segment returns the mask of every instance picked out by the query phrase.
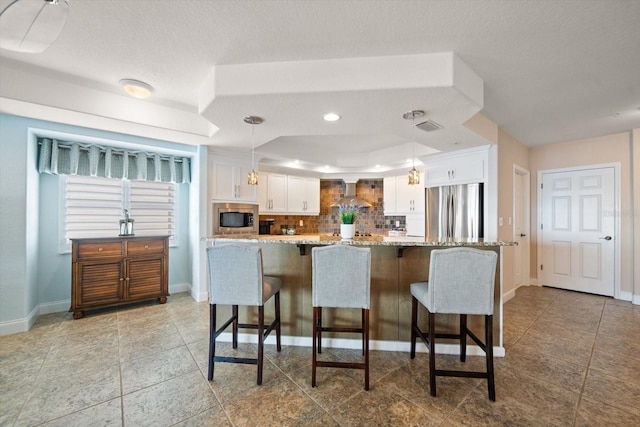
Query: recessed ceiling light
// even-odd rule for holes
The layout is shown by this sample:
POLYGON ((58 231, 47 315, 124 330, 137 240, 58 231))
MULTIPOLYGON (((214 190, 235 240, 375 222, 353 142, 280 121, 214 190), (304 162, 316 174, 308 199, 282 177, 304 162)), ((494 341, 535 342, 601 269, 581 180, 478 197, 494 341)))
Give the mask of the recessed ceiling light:
POLYGON ((323 120, 331 122, 339 120, 341 117, 341 116, 335 113, 328 113, 323 116, 323 120))
POLYGON ((149 97, 153 93, 154 89, 152 86, 144 82, 132 79, 121 79, 120 83, 125 91, 129 95, 140 99, 144 99, 149 97))

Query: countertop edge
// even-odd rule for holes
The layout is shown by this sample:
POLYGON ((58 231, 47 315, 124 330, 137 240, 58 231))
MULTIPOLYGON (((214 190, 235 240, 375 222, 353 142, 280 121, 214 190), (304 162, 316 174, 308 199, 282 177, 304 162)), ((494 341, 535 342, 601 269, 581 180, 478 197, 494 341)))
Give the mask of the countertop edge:
POLYGON ((513 246, 517 245, 517 242, 500 241, 432 241, 420 240, 420 238, 402 238, 390 236, 369 237, 355 238, 351 240, 342 240, 338 237, 328 236, 277 236, 269 235, 267 236, 215 236, 207 238, 207 242, 233 243, 254 243, 302 245, 336 245, 369 246, 415 247, 419 246, 428 247, 490 247, 513 246))

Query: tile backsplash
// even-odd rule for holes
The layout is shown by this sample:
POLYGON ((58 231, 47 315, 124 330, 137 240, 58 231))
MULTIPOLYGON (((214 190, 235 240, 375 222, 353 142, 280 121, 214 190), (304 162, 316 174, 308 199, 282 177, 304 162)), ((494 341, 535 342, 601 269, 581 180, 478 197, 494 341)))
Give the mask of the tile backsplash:
MULTIPOLYGON (((260 215, 260 220, 274 219, 274 224, 271 228, 271 234, 280 234, 283 228, 294 228, 297 234, 330 234, 339 232, 341 222, 336 209, 330 206, 344 196, 347 185, 341 180, 320 180, 320 214, 316 216, 288 215, 260 215), (302 220, 303 226, 299 225, 302 220)), ((372 204, 372 207, 362 210, 356 222, 356 230, 361 233, 382 234, 395 227, 398 220, 401 227, 405 227, 405 216, 384 216, 383 197, 383 179, 364 179, 358 181, 356 187, 356 195, 372 204)))

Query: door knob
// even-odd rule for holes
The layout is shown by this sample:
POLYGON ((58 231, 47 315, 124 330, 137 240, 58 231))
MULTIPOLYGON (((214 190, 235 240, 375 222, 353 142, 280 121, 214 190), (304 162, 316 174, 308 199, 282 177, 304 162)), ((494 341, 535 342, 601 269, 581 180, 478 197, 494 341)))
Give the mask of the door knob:
POLYGON ((598 239, 603 239, 608 241, 612 240, 612 237, 610 236, 604 236, 606 237, 601 237, 598 239))
POLYGON ((526 234, 522 233, 521 232, 520 237, 526 237, 526 234))

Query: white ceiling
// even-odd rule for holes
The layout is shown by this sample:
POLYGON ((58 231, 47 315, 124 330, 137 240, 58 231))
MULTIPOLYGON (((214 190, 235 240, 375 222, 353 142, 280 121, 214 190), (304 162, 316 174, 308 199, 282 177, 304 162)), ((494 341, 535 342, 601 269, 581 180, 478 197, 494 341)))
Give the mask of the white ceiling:
MULTIPOLYGON (((415 151, 416 156, 486 143, 482 138, 461 125, 478 110, 522 142, 531 146, 617 133, 640 127, 640 0, 429 1, 391 0, 248 1, 230 0, 70 0, 70 15, 59 39, 41 55, 0 50, 0 111, 192 144, 203 144, 246 152, 251 148, 251 128, 242 122, 244 115, 260 115, 266 121, 254 129, 256 150, 265 163, 300 160, 309 167, 328 165, 346 170, 370 170, 379 164, 398 168, 415 151), (403 69, 372 67, 364 73, 363 58, 379 58, 392 65, 394 56, 428 57, 450 51, 484 83, 484 93, 461 104, 456 101, 470 94, 452 75, 450 88, 435 87, 429 79, 413 87, 403 69), (143 101, 125 97, 117 83, 122 78, 135 78, 155 86, 154 97, 143 101), (411 109, 423 109, 431 119, 443 125, 443 129, 429 133, 413 131, 401 113, 411 109), (317 112, 331 110, 341 113, 343 120, 329 124, 318 122, 317 112), (311 63, 316 79, 305 82, 300 71, 311 63), (271 66, 280 80, 260 79, 271 66), (354 60, 357 65, 352 73, 344 72, 354 60), (371 83, 366 90, 356 86, 358 82, 371 83), (248 89, 242 94, 243 81, 248 89)), ((430 76, 434 69, 421 63, 412 72, 430 76)), ((0 0, 3 9, 11 0, 0 0)))

